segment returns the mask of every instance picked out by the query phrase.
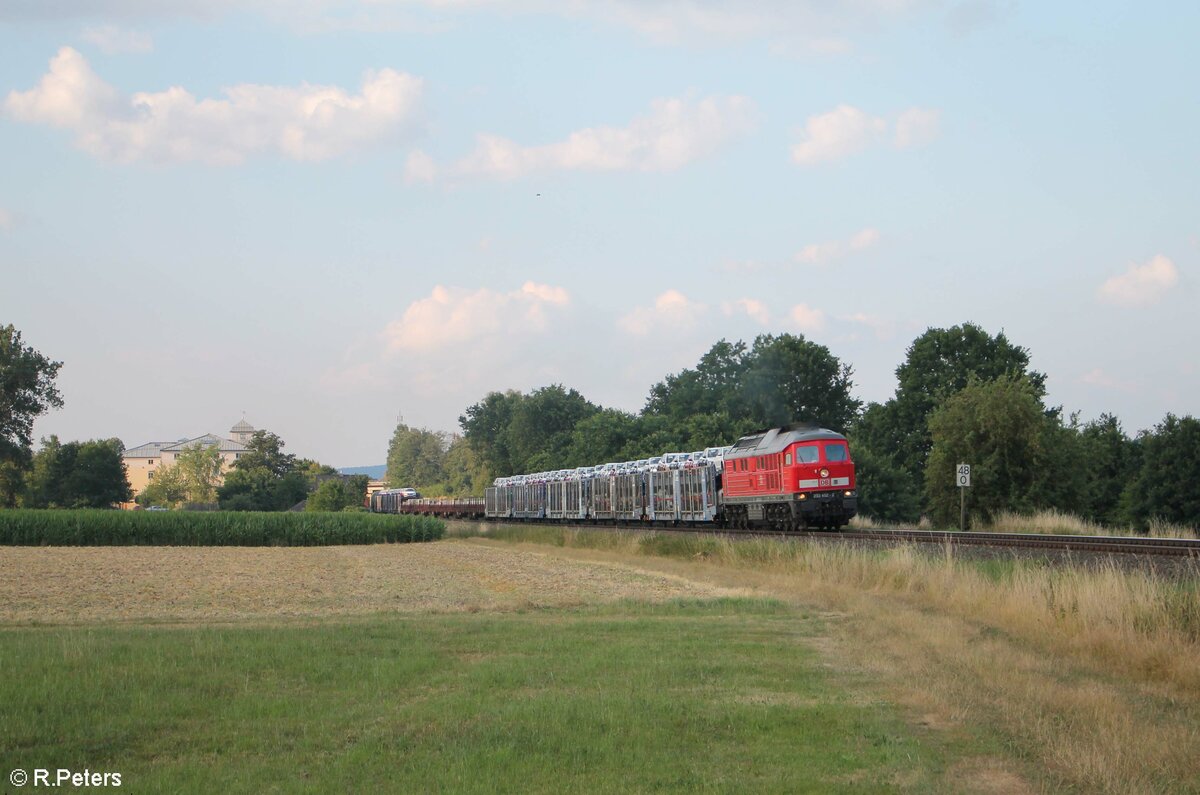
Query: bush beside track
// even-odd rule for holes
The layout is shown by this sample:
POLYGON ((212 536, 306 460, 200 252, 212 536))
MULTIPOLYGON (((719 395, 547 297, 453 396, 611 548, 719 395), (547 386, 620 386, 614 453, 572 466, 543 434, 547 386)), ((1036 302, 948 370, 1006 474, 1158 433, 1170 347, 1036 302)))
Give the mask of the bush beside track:
POLYGON ((444 536, 445 523, 433 517, 360 513, 159 512, 88 510, 16 510, 0 511, 0 545, 21 546, 315 546, 413 542, 438 540, 444 536))

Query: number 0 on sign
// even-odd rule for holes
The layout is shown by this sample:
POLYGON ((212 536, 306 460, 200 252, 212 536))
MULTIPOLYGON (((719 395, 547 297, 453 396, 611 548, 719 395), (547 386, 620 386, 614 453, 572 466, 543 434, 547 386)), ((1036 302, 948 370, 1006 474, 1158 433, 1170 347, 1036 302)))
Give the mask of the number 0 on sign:
POLYGON ((970 487, 971 483, 971 466, 968 464, 958 464, 956 472, 956 485, 961 488, 970 487))

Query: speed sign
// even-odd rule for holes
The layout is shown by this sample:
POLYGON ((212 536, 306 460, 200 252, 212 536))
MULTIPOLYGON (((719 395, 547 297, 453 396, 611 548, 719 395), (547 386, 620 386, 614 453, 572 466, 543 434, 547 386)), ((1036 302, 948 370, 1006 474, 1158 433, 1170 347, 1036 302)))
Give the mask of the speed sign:
POLYGON ((956 485, 961 488, 971 487, 971 466, 966 463, 957 465, 956 476, 956 485))

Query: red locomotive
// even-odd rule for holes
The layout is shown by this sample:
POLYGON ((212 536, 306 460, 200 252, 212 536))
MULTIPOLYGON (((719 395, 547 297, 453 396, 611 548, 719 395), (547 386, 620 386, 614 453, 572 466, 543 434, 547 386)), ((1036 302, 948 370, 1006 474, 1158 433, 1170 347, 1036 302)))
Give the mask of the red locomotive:
POLYGON ((726 525, 740 527, 767 524, 782 530, 812 528, 833 529, 846 525, 857 511, 855 470, 845 437, 835 432, 809 425, 794 425, 760 431, 740 438, 724 456, 723 477, 723 517, 726 525))

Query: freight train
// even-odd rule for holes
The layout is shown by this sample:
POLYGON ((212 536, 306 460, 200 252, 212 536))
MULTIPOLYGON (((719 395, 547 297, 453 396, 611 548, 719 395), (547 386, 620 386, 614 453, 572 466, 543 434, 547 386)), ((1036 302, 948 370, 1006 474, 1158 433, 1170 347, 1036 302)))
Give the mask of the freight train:
POLYGON ((748 433, 731 446, 689 453, 669 453, 650 459, 498 478, 483 497, 452 500, 405 499, 399 490, 379 492, 371 498, 371 511, 510 521, 690 526, 698 528, 768 528, 786 532, 810 529, 837 529, 846 525, 857 511, 857 488, 854 465, 845 436, 810 424, 796 424, 748 433))

